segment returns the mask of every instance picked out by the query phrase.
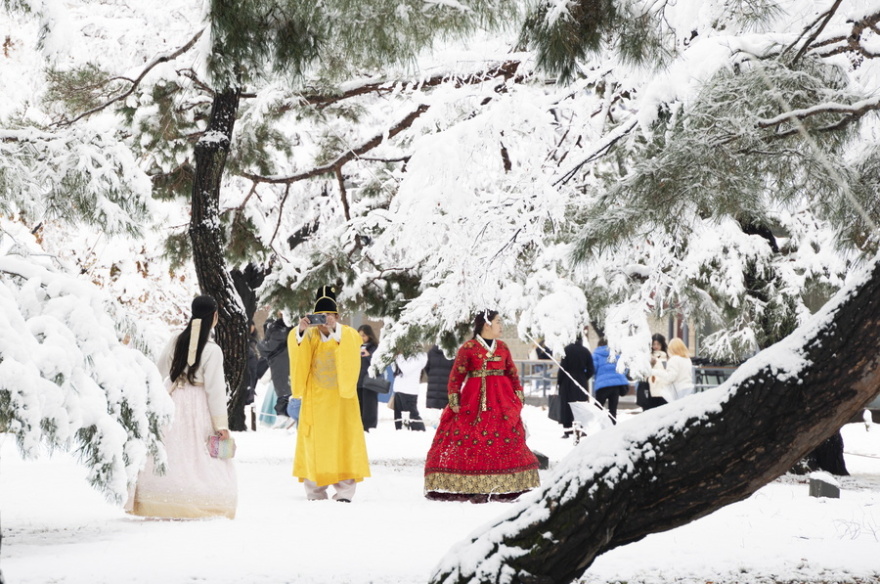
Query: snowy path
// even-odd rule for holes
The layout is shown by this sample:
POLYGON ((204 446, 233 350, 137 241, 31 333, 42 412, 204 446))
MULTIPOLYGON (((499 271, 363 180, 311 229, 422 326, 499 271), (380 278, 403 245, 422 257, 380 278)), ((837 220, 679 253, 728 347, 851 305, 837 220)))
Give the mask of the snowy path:
MULTIPOLYGON (((149 521, 128 517, 85 484, 83 470, 64 455, 38 461, 20 461, 10 437, 0 434, 0 515, 4 535, 0 567, 8 584, 79 583, 289 583, 424 583, 451 545, 499 515, 505 508, 503 503, 481 505, 428 502, 421 495, 422 464, 432 433, 395 432, 385 411, 378 430, 367 436, 374 477, 360 484, 355 503, 306 502, 299 484, 289 476, 295 436, 279 429, 237 434, 240 503, 237 519, 184 522, 149 521)), ((586 574, 583 582, 696 582, 847 581, 880 582, 880 458, 848 456, 847 463, 855 476, 844 480, 841 500, 808 498, 806 480, 787 477, 762 489, 751 498, 677 530, 653 536, 601 556, 586 574)), ((526 408, 532 446, 558 462, 573 446, 560 438, 561 430, 536 408, 526 408)), ((880 426, 867 433, 864 425, 850 425, 844 430, 848 450, 880 457, 880 426)))

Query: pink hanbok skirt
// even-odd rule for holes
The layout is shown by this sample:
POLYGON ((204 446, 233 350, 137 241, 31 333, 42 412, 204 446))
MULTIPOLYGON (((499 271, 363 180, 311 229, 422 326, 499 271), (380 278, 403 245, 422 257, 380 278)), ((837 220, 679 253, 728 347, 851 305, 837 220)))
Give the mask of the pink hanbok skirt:
POLYGON ((166 472, 162 475, 156 474, 153 458, 149 456, 145 468, 140 472, 135 489, 126 506, 127 512, 140 516, 179 519, 223 516, 234 519, 237 503, 237 480, 232 459, 213 459, 208 453, 206 442, 209 436, 214 432, 208 408, 206 392, 203 387, 186 384, 173 391, 172 397, 175 407, 173 422, 162 434, 167 455, 166 472))

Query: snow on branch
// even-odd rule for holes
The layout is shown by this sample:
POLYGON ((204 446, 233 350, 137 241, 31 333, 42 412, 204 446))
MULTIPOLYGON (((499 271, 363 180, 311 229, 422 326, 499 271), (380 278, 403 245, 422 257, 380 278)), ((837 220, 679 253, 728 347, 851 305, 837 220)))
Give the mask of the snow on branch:
MULTIPOLYGON (((756 126, 765 129, 775 127, 794 120, 803 120, 813 116, 832 113, 850 114, 836 125, 824 127, 829 129, 833 127, 835 129, 842 123, 851 123, 856 121, 867 113, 880 109, 880 98, 873 98, 860 101, 853 104, 823 103, 811 107, 788 111, 772 118, 758 119, 756 126)), ((816 128, 815 131, 820 131, 824 128, 816 128)), ((790 132, 785 132, 786 136, 790 132)))
MULTIPOLYGON (((369 94, 382 95, 392 95, 402 87, 407 87, 415 89, 424 89, 450 83, 457 88, 467 85, 483 83, 490 79, 500 77, 505 80, 514 79, 521 82, 526 76, 518 73, 523 61, 517 60, 509 60, 478 72, 468 73, 446 71, 423 79, 389 81, 384 79, 377 81, 369 81, 354 84, 337 95, 313 94, 300 95, 299 99, 281 108, 278 113, 295 110, 305 105, 311 105, 321 109, 333 104, 352 98, 369 94)), ((242 97, 254 97, 256 94, 242 94, 242 97)))
POLYGON ((878 33, 877 25, 880 21, 880 12, 874 12, 852 23, 851 32, 847 35, 835 36, 818 42, 811 48, 816 49, 830 47, 830 49, 820 53, 824 57, 847 53, 854 53, 870 59, 876 58, 878 54, 865 47, 864 42, 869 32, 878 33))
POLYGON ((817 446, 876 395, 880 361, 877 357, 880 269, 876 258, 810 320, 784 339, 741 366, 723 385, 646 412, 635 419, 591 435, 557 466, 541 487, 523 497, 493 523, 481 528, 453 547, 435 569, 431 584, 515 584, 576 581, 600 554, 656 533, 678 527, 745 498, 788 470, 796 460, 817 446))
POLYGON ((588 153, 580 157, 579 161, 570 165, 554 182, 554 186, 558 186, 569 181, 575 176, 581 168, 595 161, 609 152, 615 144, 626 137, 638 124, 638 118, 634 116, 604 136, 594 145, 588 153))
POLYGON ((360 158, 361 154, 368 152, 411 126, 416 119, 429 109, 429 106, 422 104, 385 132, 376 135, 359 145, 344 152, 328 163, 288 177, 266 177, 249 173, 241 173, 242 176, 256 183, 279 184, 290 184, 325 174, 334 173, 347 163, 360 158))
POLYGON ((149 72, 160 64, 171 61, 182 55, 191 49, 202 35, 205 29, 201 29, 190 40, 178 49, 172 52, 159 55, 154 58, 141 72, 136 78, 132 79, 121 77, 113 77, 106 80, 108 84, 117 80, 121 80, 130 83, 129 88, 124 92, 99 105, 80 114, 71 119, 67 119, 55 123, 54 126, 61 127, 66 127, 71 125, 82 119, 104 110, 114 104, 123 100, 132 95, 149 72))
POLYGON ((0 172, 8 184, 0 208, 12 214, 22 211, 36 217, 94 224, 111 233, 126 232, 136 234, 141 230, 145 217, 152 206, 150 181, 139 165, 130 148, 112 132, 88 127, 74 127, 55 132, 46 132, 34 126, 11 130, 0 130, 0 172))
POLYGON ((158 439, 159 427, 168 421, 173 409, 156 367, 140 352, 124 344, 110 315, 122 318, 119 308, 110 298, 89 283, 50 266, 48 259, 33 254, 22 242, 26 234, 14 241, 9 231, 22 231, 22 227, 7 224, 0 242, 0 414, 0 430, 14 435, 24 456, 38 456, 44 448, 76 451, 89 470, 88 481, 110 499, 121 503, 150 452, 163 461, 164 453, 158 439))

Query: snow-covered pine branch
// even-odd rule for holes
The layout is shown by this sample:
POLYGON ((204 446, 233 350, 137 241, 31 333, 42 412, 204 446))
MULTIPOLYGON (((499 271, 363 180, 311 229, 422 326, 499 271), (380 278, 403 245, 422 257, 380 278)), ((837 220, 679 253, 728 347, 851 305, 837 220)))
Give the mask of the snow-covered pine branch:
POLYGON ((4 193, 0 206, 8 215, 23 212, 39 221, 61 219, 67 222, 92 224, 110 233, 138 234, 148 215, 152 201, 150 181, 138 165, 130 149, 111 132, 96 131, 88 127, 79 127, 57 132, 48 132, 32 126, 13 129, 0 130, 0 186, 4 193))
POLYGON ((158 440, 158 429, 171 418, 172 406, 155 365, 142 353, 126 345, 111 316, 124 321, 115 302, 95 286, 53 266, 52 258, 36 253, 30 234, 19 224, 4 220, 0 246, 0 366, 0 430, 13 435, 25 456, 37 456, 45 448, 75 451, 89 470, 88 481, 111 499, 121 503, 149 452, 163 459, 164 452, 158 440))

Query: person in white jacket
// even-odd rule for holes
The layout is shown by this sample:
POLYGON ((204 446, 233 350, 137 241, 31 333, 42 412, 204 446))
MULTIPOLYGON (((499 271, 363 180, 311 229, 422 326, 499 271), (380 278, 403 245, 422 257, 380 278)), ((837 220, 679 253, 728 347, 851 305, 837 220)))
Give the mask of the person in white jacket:
POLYGON ((406 426, 409 430, 418 431, 425 431, 425 426, 418 410, 417 402, 421 386, 420 379, 421 373, 427 362, 427 353, 421 352, 409 357, 404 357, 400 354, 396 359, 393 404, 394 408, 395 428, 399 430, 406 426), (409 421, 405 424, 403 418, 403 412, 409 412, 409 421))
POLYGON ((651 384, 660 384, 663 397, 669 402, 673 401, 694 393, 693 372, 693 367, 688 348, 681 339, 676 337, 671 340, 668 345, 669 358, 664 369, 659 361, 652 359, 652 371, 651 384))

